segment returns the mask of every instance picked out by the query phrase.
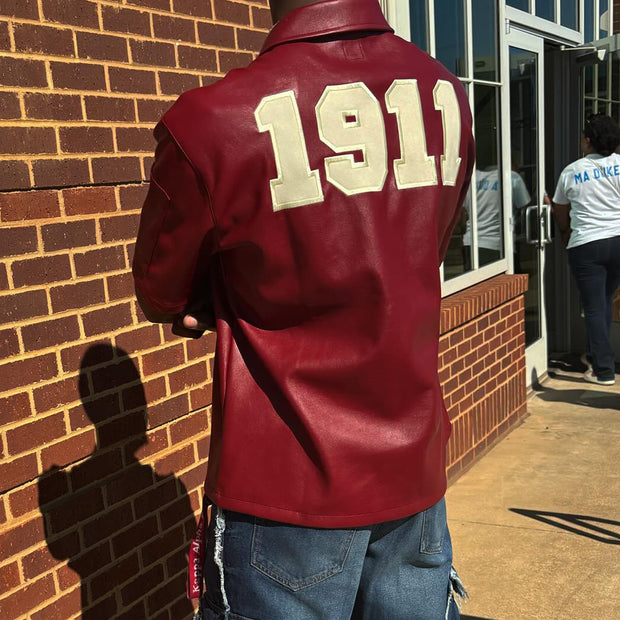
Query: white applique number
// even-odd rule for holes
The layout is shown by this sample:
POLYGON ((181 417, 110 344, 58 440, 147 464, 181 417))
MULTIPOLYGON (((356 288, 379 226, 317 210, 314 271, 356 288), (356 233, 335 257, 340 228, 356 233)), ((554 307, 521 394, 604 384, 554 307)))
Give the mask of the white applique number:
MULTIPOLYGON (((326 87, 316 106, 316 115, 320 139, 336 153, 342 154, 326 158, 324 163, 327 181, 348 195, 382 191, 388 172, 388 154, 385 122, 380 103, 363 82, 326 87), (361 161, 356 161, 354 152, 361 152, 361 161)), ((319 171, 311 168, 298 105, 293 90, 264 97, 254 113, 259 131, 270 133, 275 156, 278 177, 270 181, 273 206, 274 211, 324 202, 319 171)), ((397 188, 402 189, 438 185, 436 158, 428 155, 421 100, 417 80, 403 79, 394 81, 385 95, 387 111, 396 116, 399 134, 401 157, 393 163, 397 188)), ((435 109, 441 112, 443 124, 443 153, 441 157, 441 176, 444 185, 455 185, 460 167, 461 120, 458 99, 452 83, 439 79, 433 91, 435 109)))
POLYGON ((311 170, 298 106, 293 90, 263 98, 255 113, 256 122, 260 131, 270 133, 274 150, 278 177, 270 181, 273 206, 274 211, 322 202, 324 198, 318 170, 311 170))

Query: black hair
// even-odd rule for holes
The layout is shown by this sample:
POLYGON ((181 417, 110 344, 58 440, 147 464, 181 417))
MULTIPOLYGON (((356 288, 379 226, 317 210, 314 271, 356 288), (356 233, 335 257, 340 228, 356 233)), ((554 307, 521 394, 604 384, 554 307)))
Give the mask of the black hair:
POLYGON ((614 119, 609 116, 602 114, 590 114, 586 120, 583 133, 589 140, 596 152, 604 156, 608 156, 615 152, 620 144, 620 128, 614 119))

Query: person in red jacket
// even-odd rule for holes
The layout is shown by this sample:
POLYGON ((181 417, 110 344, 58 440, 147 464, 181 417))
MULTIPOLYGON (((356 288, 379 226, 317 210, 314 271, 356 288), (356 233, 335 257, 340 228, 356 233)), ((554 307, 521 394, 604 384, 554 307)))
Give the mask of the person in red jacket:
POLYGON ((468 99, 458 80, 429 55, 394 35, 376 0, 271 0, 274 25, 258 58, 248 68, 232 71, 216 84, 184 93, 155 130, 159 142, 141 222, 133 267, 137 292, 147 316, 156 321, 176 321, 193 330, 209 327, 198 309, 210 298, 217 337, 210 454, 205 493, 214 506, 206 542, 204 618, 251 618, 255 620, 434 619, 459 618, 453 590, 461 588, 452 566, 452 552, 445 511, 445 455, 450 426, 436 372, 441 293, 439 270, 468 188, 475 155, 468 99))

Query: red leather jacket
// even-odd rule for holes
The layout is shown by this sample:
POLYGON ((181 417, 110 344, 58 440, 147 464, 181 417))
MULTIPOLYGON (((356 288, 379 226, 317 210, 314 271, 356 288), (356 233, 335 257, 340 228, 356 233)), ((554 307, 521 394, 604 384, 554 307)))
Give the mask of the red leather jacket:
POLYGON ((215 85, 185 93, 162 120, 150 191, 144 207, 133 266, 137 289, 151 306, 162 312, 179 313, 209 282, 217 321, 212 434, 206 493, 221 507, 270 519, 314 527, 351 527, 395 519, 418 512, 437 502, 445 492, 445 448, 450 429, 437 375, 440 292, 439 267, 466 194, 474 159, 469 102, 458 80, 433 58, 394 35, 375 0, 328 0, 293 11, 274 27, 259 57, 247 68, 233 71, 215 85))

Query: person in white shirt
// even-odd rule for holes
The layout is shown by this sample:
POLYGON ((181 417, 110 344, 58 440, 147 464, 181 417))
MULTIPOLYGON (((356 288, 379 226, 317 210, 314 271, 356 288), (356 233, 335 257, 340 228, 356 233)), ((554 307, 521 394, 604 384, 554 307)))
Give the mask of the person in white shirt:
MULTIPOLYGON (((501 250, 503 246, 502 221, 501 215, 502 211, 500 174, 497 166, 491 166, 482 170, 476 168, 475 177, 477 216, 477 231, 479 258, 480 267, 501 259, 501 250)), ((529 204, 531 199, 524 181, 518 172, 511 171, 512 197, 513 208, 515 212, 529 204)), ((470 262, 472 239, 471 204, 468 199, 464 206, 466 213, 466 227, 462 242, 464 247, 465 269, 470 270, 472 266, 470 262)))
POLYGON ((582 137, 582 149, 585 156, 566 167, 560 177, 553 200, 553 212, 555 220, 567 248, 570 267, 579 289, 584 310, 590 357, 582 358, 589 367, 584 376, 587 381, 604 385, 612 385, 615 381, 615 356, 610 340, 610 334, 614 294, 620 285, 620 155, 615 152, 620 144, 620 129, 614 120, 607 115, 598 114, 590 116, 586 122, 582 137))

